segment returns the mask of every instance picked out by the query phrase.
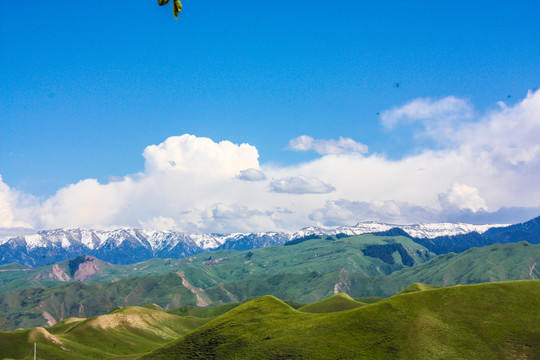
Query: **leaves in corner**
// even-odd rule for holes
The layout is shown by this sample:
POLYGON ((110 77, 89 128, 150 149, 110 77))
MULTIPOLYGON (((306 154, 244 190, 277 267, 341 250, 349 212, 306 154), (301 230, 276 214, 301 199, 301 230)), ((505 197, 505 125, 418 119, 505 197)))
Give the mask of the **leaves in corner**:
POLYGON ((181 4, 180 0, 174 0, 173 6, 173 10, 175 18, 176 20, 178 17, 178 15, 182 8, 182 4, 181 4))

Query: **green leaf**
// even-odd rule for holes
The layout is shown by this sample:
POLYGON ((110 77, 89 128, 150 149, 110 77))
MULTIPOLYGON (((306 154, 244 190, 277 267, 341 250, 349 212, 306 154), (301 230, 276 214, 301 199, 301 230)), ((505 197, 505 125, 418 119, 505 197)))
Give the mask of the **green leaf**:
POLYGON ((174 15, 176 20, 178 17, 178 15, 182 8, 182 4, 181 4, 180 0, 174 0, 173 9, 174 15))
POLYGON ((158 0, 158 5, 162 6, 168 4, 169 0, 158 0))

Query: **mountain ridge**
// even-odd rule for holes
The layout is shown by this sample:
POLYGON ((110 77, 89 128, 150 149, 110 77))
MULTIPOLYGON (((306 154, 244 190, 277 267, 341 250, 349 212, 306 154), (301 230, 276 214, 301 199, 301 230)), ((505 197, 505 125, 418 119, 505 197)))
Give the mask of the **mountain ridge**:
POLYGON ((42 230, 34 234, 17 236, 0 243, 0 265, 16 262, 26 266, 34 267, 49 264, 83 255, 90 255, 114 264, 131 264, 154 258, 180 258, 204 252, 216 250, 246 250, 263 247, 283 245, 292 240, 312 235, 334 235, 343 234, 349 236, 388 231, 394 228, 400 228, 412 237, 428 240, 442 236, 453 236, 466 234, 474 231, 482 233, 491 229, 507 226, 502 224, 484 225, 476 225, 460 223, 443 223, 400 225, 372 222, 364 222, 351 226, 343 226, 331 228, 307 227, 292 233, 282 232, 237 233, 227 234, 206 234, 190 233, 167 230, 156 230, 132 228, 120 228, 112 230, 84 229, 86 228, 42 230))

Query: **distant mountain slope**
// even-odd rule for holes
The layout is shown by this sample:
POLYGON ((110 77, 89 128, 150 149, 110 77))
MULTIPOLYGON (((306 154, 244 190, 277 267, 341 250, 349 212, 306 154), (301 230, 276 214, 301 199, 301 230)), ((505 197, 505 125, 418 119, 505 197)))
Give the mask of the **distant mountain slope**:
POLYGON ((88 317, 104 314, 118 306, 142 305, 150 303, 155 303, 166 309, 179 307, 181 305, 195 305, 199 303, 196 295, 188 288, 184 284, 182 277, 174 273, 169 275, 140 277, 104 284, 87 284, 79 282, 73 282, 63 286, 49 289, 40 289, 32 288, 0 295, 0 330, 9 330, 39 326, 55 325, 55 323, 70 317, 88 317))
POLYGON ((496 243, 502 243, 515 242, 517 237, 521 241, 526 241, 532 244, 536 244, 540 243, 540 217, 538 217, 523 223, 508 226, 506 227, 488 229, 483 235, 487 238, 496 243))
POLYGON ((480 248, 473 248, 459 254, 450 253, 439 256, 425 263, 412 268, 405 269, 392 273, 390 277, 401 284, 416 282, 421 282, 439 286, 449 286, 459 284, 467 284, 487 282, 526 279, 540 279, 540 245, 534 245, 524 242, 519 243, 497 244, 480 248))
POLYGON ((37 267, 84 255, 90 255, 114 264, 131 264, 154 258, 180 258, 212 250, 236 250, 240 251, 263 247, 282 245, 289 241, 312 235, 327 235, 334 236, 340 234, 352 236, 368 233, 386 231, 396 227, 403 229, 410 237, 430 239, 442 235, 448 236, 468 233, 474 231, 481 233, 493 227, 503 225, 475 225, 459 223, 418 224, 414 225, 395 225, 371 222, 365 222, 350 226, 331 228, 308 227, 293 233, 276 232, 237 234, 201 234, 128 228, 111 230, 67 229, 46 230, 30 235, 22 235, 0 243, 0 264, 16 262, 26 266, 37 267))
POLYGON ((424 246, 436 254, 443 254, 451 252, 462 252, 473 247, 479 247, 491 245, 499 243, 508 243, 525 241, 532 244, 540 244, 540 216, 529 221, 519 224, 502 227, 497 227, 491 228, 483 233, 474 232, 463 234, 448 235, 431 238, 414 238, 414 241, 424 246))
POLYGON ((274 297, 266 296, 245 303, 177 340, 141 358, 142 360, 171 359, 286 359, 460 359, 540 359, 540 281, 519 281, 444 288, 398 295, 386 300, 345 312, 338 312, 323 314, 310 314, 297 311, 274 297))

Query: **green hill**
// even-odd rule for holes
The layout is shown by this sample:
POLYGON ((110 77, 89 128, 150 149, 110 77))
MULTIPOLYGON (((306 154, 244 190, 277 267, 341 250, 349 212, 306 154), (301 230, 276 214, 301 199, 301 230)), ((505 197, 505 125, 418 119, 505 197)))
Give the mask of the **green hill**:
POLYGON ((310 304, 303 306, 297 310, 300 311, 310 313, 327 313, 348 310, 360 307, 366 305, 365 303, 358 302, 345 293, 339 293, 329 298, 310 304))
MULTIPOLYGON (((50 327, 0 333, 0 359, 31 359, 33 342, 37 343, 38 358, 45 359, 250 359, 525 359, 539 359, 540 353, 540 280, 531 280, 436 288, 423 284, 414 284, 393 297, 345 311, 335 311, 343 304, 351 305, 358 302, 343 293, 310 305, 317 310, 325 310, 310 313, 294 308, 273 296, 263 296, 242 303, 227 311, 225 307, 195 311, 201 318, 191 316, 182 317, 159 310, 140 307, 128 307, 115 309, 108 314, 87 319, 70 318, 50 327)), ((184 309, 176 311, 190 312, 194 309, 184 309)))
POLYGON ((197 305, 197 297, 192 291, 184 286, 181 276, 175 274, 168 275, 131 278, 116 282, 105 284, 87 284, 79 282, 72 282, 60 287, 48 289, 38 289, 32 288, 0 295, 0 329, 6 330, 52 325, 56 322, 69 317, 89 317, 107 313, 118 306, 142 305, 150 303, 154 303, 164 308, 175 308, 184 304, 197 305))
POLYGON ((459 254, 452 253, 439 256, 423 264, 392 273, 390 277, 401 284, 416 282, 421 282, 439 286, 449 286, 459 284, 468 284, 497 281, 535 279, 540 279, 540 245, 534 245, 524 242, 519 243, 497 244, 480 248, 473 248, 459 254))
POLYGON ((421 291, 431 290, 436 289, 441 287, 439 287, 421 283, 415 283, 407 287, 398 293, 397 295, 402 294, 421 291))
POLYGON ((310 314, 297 311, 272 296, 262 297, 243 304, 172 343, 145 356, 141 359, 378 359, 540 359, 540 281, 516 281, 445 288, 401 294, 380 302, 344 312, 321 314, 310 314))
POLYGON ((182 316, 191 316, 201 318, 213 318, 223 314, 231 310, 240 305, 240 303, 232 303, 211 307, 203 307, 191 306, 187 305, 183 306, 167 311, 168 313, 177 315, 182 316))
POLYGON ((34 343, 38 344, 38 359, 106 359, 114 357, 144 353, 153 350, 174 340, 205 323, 205 320, 194 318, 185 318, 159 311, 138 307, 127 307, 109 314, 87 319, 69 319, 49 328, 38 327, 28 330, 5 333, 0 333, 0 359, 31 359, 34 343))

